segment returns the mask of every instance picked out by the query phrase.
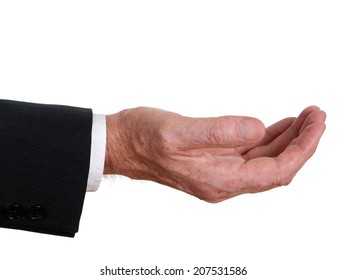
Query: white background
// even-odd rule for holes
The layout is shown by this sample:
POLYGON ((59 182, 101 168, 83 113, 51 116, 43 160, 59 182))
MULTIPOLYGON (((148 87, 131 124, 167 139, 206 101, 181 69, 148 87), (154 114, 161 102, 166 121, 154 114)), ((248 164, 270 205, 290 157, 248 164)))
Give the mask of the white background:
MULTIPOLYGON (((100 276, 100 269, 106 266, 180 268, 193 270, 193 266, 246 266, 249 274, 235 279, 346 279, 347 240, 346 152, 347 132, 344 97, 347 92, 347 7, 344 1, 76 1, 0 1, 0 98, 90 107, 97 113, 112 113, 130 107, 143 105, 162 108, 191 116, 246 115, 260 118, 267 125, 289 116, 295 116, 306 106, 316 104, 328 113, 326 132, 315 155, 302 169, 290 185, 260 194, 240 196, 219 204, 208 204, 188 195, 158 184, 119 177, 104 179, 98 192, 87 194, 79 232, 73 239, 0 228, 0 279, 141 279, 137 277, 100 276)), ((187 276, 164 279, 233 279, 229 276, 187 276)))

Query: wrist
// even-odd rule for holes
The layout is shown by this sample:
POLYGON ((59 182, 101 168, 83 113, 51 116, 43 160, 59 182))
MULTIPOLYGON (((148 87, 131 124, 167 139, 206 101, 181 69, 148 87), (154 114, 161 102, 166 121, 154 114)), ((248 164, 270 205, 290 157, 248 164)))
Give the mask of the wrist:
POLYGON ((133 132, 136 130, 130 116, 133 109, 127 109, 111 115, 106 115, 106 145, 104 169, 104 174, 114 174, 123 175, 135 179, 144 177, 141 173, 142 167, 141 161, 137 156, 134 142, 136 137, 133 132))
POLYGON ((117 156, 120 157, 122 153, 120 152, 122 149, 120 142, 122 138, 120 124, 119 120, 120 116, 119 115, 120 113, 110 115, 106 115, 106 146, 105 155, 104 170, 104 174, 122 174, 122 166, 119 164, 117 156))

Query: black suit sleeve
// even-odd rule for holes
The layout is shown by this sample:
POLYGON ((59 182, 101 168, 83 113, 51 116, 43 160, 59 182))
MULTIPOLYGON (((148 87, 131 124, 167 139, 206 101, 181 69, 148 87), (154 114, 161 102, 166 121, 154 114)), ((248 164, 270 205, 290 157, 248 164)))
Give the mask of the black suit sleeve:
POLYGON ((91 143, 92 113, 91 109, 86 109, 64 106, 36 104, 4 100, 0 100, 0 227, 5 227, 66 236, 73 237, 78 230, 79 223, 83 205, 89 171, 91 143))

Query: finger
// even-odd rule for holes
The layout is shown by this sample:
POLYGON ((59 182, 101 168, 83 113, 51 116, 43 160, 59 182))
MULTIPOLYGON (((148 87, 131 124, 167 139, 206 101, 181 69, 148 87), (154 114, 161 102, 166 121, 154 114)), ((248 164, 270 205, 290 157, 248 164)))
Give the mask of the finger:
POLYGON ((302 111, 302 112, 297 119, 293 122, 291 126, 284 131, 284 132, 274 139, 267 144, 264 140, 264 144, 251 150, 243 156, 247 159, 255 158, 260 157, 273 157, 278 155, 299 135, 301 127, 302 127, 305 121, 313 112, 320 111, 318 107, 314 106, 311 106, 302 111))
POLYGON ((264 138, 258 143, 252 144, 248 146, 239 148, 238 151, 240 154, 244 154, 256 147, 266 145, 272 141, 280 135, 292 125, 296 118, 286 118, 266 128, 266 133, 264 138))
POLYGON ((263 123, 257 119, 248 117, 230 116, 223 116, 225 117, 209 118, 184 118, 179 125, 176 125, 174 129, 178 145, 180 149, 211 148, 216 148, 220 147, 227 148, 237 147, 243 145, 248 145, 252 143, 260 141, 264 136, 265 130, 263 123))
POLYGON ((320 110, 315 110, 317 111, 313 111, 305 120, 299 132, 299 134, 308 126, 313 123, 317 122, 321 122, 324 123, 326 119, 326 114, 325 112, 320 110))
POLYGON ((247 192, 255 192, 264 191, 279 186, 289 184, 295 175, 314 153, 318 145, 320 139, 325 129, 325 124, 321 122, 316 122, 306 127, 299 137, 296 144, 290 146, 286 149, 276 158, 265 157, 253 159, 243 164, 240 168, 238 173, 241 178, 243 177, 242 191, 247 192))

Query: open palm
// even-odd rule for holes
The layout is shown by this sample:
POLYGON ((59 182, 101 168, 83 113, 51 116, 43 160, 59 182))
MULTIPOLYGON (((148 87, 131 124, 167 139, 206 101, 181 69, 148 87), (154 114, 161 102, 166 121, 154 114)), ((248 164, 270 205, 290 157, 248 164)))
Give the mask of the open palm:
POLYGON ((290 183, 295 175, 316 150, 319 140, 325 129, 325 113, 315 106, 307 107, 297 118, 286 118, 265 129, 263 125, 259 120, 249 117, 227 116, 215 118, 189 118, 173 113, 151 108, 138 108, 126 110, 108 117, 108 142, 113 142, 106 158, 105 169, 107 173, 115 173, 125 175, 137 179, 149 179, 170 186, 210 202, 218 202, 245 193, 251 193, 263 191, 290 183))

